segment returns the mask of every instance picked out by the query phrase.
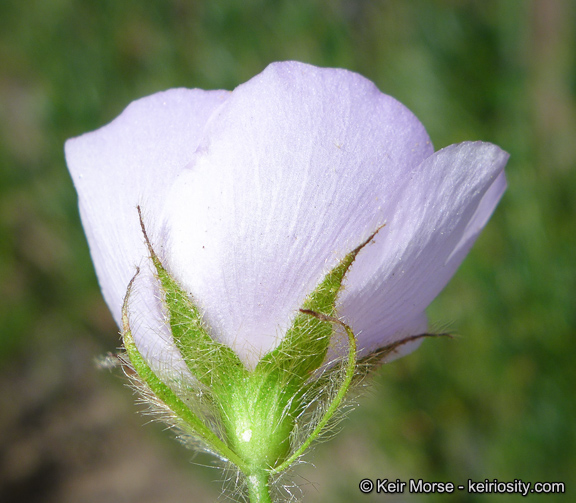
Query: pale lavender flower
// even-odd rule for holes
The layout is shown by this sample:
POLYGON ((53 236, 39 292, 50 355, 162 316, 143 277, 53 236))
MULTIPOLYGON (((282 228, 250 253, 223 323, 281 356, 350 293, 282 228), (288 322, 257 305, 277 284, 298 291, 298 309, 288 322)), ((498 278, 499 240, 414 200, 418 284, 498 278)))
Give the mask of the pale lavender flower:
POLYGON ((122 304, 129 282, 139 265, 144 271, 137 278, 130 313, 137 321, 132 328, 139 350, 157 372, 185 371, 166 322, 156 280, 150 267, 136 208, 140 204, 152 243, 168 270, 195 300, 214 338, 231 346, 247 366, 252 369, 261 356, 277 346, 304 301, 331 268, 382 225, 373 242, 360 252, 347 275, 337 303, 338 316, 353 328, 362 354, 427 329, 425 309, 451 278, 486 223, 506 188, 503 170, 509 155, 493 144, 478 142, 459 143, 435 152, 423 126, 408 109, 356 73, 338 69, 325 69, 294 62, 275 63, 232 92, 174 89, 137 100, 108 126, 66 142, 66 159, 79 195, 81 214, 101 288, 115 320, 120 326, 122 304))

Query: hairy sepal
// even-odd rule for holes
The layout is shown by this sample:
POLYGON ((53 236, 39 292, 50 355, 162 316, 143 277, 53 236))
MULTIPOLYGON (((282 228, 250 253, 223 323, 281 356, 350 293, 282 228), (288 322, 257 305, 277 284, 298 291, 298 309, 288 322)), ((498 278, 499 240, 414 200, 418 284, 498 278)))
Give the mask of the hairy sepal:
POLYGON ((138 349, 133 337, 130 325, 128 306, 133 283, 139 273, 139 269, 128 286, 122 310, 123 331, 122 336, 125 350, 131 365, 137 376, 139 385, 144 387, 152 393, 160 403, 170 411, 174 416, 170 421, 202 444, 202 446, 222 459, 230 462, 243 469, 244 465, 243 460, 239 457, 228 446, 206 423, 203 418, 199 417, 181 397, 177 395, 172 388, 156 375, 138 349))
POLYGON ((216 453, 234 463, 248 477, 260 477, 264 471, 277 474, 289 466, 319 434, 334 413, 350 384, 355 363, 355 340, 351 330, 336 318, 336 301, 346 274, 358 254, 373 238, 375 233, 341 260, 323 279, 315 290, 307 297, 282 341, 275 349, 264 356, 253 370, 248 370, 230 347, 214 340, 203 322, 201 313, 191 298, 165 268, 149 242, 141 216, 142 229, 156 273, 174 342, 196 383, 190 383, 190 387, 200 386, 207 391, 214 408, 212 414, 222 426, 222 439, 196 415, 188 403, 189 397, 178 397, 186 387, 186 382, 175 392, 154 374, 134 344, 129 327, 126 300, 124 311, 125 329, 124 340, 128 355, 136 371, 154 393, 216 453), (315 374, 324 364, 336 324, 344 327, 350 337, 346 376, 334 365, 332 384, 336 392, 327 394, 334 400, 324 405, 315 422, 304 429, 310 433, 307 438, 295 434, 295 420, 310 408, 311 390, 314 390, 315 374))

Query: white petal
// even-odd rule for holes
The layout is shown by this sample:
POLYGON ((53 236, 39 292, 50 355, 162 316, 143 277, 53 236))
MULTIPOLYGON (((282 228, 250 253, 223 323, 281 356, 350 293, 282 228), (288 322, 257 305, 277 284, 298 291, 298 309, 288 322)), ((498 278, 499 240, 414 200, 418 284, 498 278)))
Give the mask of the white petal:
POLYGON ((508 155, 493 144, 469 142, 451 146, 437 152, 406 176, 406 182, 400 190, 398 204, 390 209, 387 224, 378 234, 372 244, 363 249, 352 266, 345 281, 345 289, 339 299, 339 311, 359 336, 359 346, 365 349, 372 349, 406 336, 406 322, 415 319, 439 293, 453 275, 497 204, 505 188, 503 171, 508 155))
POLYGON ((226 98, 229 92, 174 89, 141 99, 133 103, 114 121, 101 129, 70 140, 66 144, 66 159, 78 193, 82 220, 103 294, 117 323, 121 325, 121 307, 128 283, 147 254, 139 224, 136 206, 140 203, 146 216, 149 234, 154 238, 157 215, 165 201, 165 194, 176 176, 189 161, 198 144, 199 138, 209 116, 226 98))
POLYGON ((322 69, 296 63, 272 64, 261 74, 237 89, 211 119, 191 165, 175 182, 165 216, 167 261, 172 272, 191 293, 200 306, 217 339, 231 345, 245 362, 251 365, 278 343, 304 299, 334 265, 390 216, 388 208, 398 206, 399 188, 404 185, 404 180, 433 150, 423 126, 409 110, 392 98, 379 92, 371 82, 356 74, 342 70, 322 69))

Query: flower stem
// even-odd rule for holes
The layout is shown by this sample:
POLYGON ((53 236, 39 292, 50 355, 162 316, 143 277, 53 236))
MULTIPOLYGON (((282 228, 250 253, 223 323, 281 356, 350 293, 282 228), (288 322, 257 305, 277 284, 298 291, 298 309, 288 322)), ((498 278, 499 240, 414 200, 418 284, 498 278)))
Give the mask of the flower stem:
POLYGON ((246 476, 250 503, 272 503, 269 491, 268 483, 269 481, 269 473, 263 469, 246 476))

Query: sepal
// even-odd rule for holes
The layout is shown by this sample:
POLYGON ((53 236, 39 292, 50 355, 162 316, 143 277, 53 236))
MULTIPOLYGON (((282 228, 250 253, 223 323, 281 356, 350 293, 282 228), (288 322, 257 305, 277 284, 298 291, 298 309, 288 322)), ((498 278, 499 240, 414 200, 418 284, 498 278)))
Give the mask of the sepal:
POLYGON ((129 284, 122 311, 124 347, 133 369, 147 388, 171 411, 180 427, 194 436, 219 457, 232 463, 244 474, 251 493, 265 481, 285 470, 299 458, 333 418, 353 381, 356 370, 356 339, 351 329, 336 317, 336 302, 346 274, 360 251, 372 240, 379 229, 346 256, 323 279, 315 290, 307 297, 285 336, 277 347, 263 357, 253 370, 248 370, 231 348, 214 340, 202 319, 202 314, 191 298, 165 268, 151 245, 138 207, 141 227, 154 269, 173 340, 191 374, 181 378, 177 385, 165 382, 156 375, 138 349, 131 332, 129 316, 129 299, 136 275, 129 284), (348 338, 348 356, 338 365, 325 363, 336 324, 343 328, 348 338), (200 388, 210 405, 210 420, 198 413, 193 402, 200 388), (330 383, 330 391, 320 393, 318 389, 326 377, 330 383), (305 428, 298 428, 297 419, 310 421, 305 428), (317 378, 323 366, 323 378, 317 378), (251 490, 251 481, 259 481, 251 490), (311 409, 317 410, 308 417, 311 409))
POLYGON ((174 414, 177 426, 201 442, 204 447, 222 459, 232 462, 241 469, 244 465, 243 461, 210 429, 174 391, 155 374, 139 351, 133 338, 130 326, 128 311, 129 300, 135 278, 141 272, 137 270, 136 274, 129 283, 122 310, 122 318, 123 326, 122 337, 127 356, 133 369, 138 377, 140 384, 144 386, 174 414))

